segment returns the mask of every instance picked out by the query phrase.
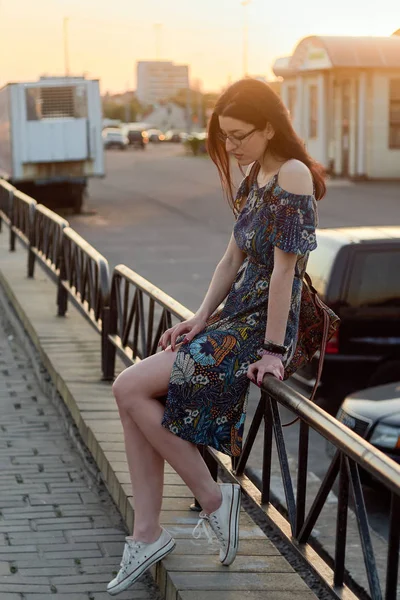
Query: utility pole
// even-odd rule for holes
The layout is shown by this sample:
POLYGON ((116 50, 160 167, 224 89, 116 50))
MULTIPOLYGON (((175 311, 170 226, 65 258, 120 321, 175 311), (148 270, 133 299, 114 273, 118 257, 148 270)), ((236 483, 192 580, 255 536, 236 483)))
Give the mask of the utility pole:
POLYGON ((243 8, 243 77, 246 77, 248 74, 248 11, 247 7, 251 2, 253 0, 242 0, 241 5, 243 8))
POLYGON ((69 52, 69 37, 68 33, 69 19, 68 17, 64 17, 63 22, 63 30, 64 52, 64 64, 65 76, 69 77, 70 73, 69 52))

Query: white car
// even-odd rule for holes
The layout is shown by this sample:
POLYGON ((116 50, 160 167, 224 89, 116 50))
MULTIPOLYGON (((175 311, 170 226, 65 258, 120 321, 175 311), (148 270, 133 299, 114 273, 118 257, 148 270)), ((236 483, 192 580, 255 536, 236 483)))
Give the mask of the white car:
POLYGON ((121 150, 125 150, 129 144, 128 138, 121 129, 117 128, 105 128, 102 133, 104 149, 116 148, 121 150))

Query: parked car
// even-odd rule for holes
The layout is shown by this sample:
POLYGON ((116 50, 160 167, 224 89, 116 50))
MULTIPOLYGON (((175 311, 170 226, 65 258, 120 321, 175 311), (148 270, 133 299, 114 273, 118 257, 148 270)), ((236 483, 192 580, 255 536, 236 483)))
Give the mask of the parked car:
POLYGON ((102 131, 103 143, 105 149, 109 149, 116 148, 122 150, 126 149, 129 143, 128 138, 119 128, 107 128, 102 131))
MULTIPOLYGON (((323 368, 318 404, 332 415, 336 415, 344 398, 354 391, 400 380, 400 227, 374 227, 324 229, 318 230, 318 248, 310 254, 307 270, 319 295, 340 317, 341 323, 337 334, 329 341, 323 368)), ((294 380, 309 392, 315 380, 318 358, 317 354, 308 365, 293 376, 294 380)))
POLYGON ((130 129, 127 134, 129 142, 131 146, 145 150, 149 140, 147 131, 143 130, 134 130, 130 129))
POLYGON ((368 388, 348 396, 344 401, 337 415, 338 420, 347 426, 395 461, 400 464, 400 373, 398 373, 398 381, 394 383, 368 388))
POLYGON ((170 130, 165 133, 165 141, 168 142, 177 143, 181 143, 182 141, 182 133, 178 131, 172 130, 170 130))
POLYGON ((155 129, 150 129, 147 131, 149 142, 154 143, 159 143, 163 141, 165 141, 165 136, 161 130, 155 129))

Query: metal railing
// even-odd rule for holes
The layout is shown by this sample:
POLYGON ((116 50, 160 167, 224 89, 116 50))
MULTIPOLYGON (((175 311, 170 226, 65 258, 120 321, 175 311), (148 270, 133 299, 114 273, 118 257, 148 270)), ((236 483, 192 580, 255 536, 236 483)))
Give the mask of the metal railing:
POLYGON ((22 244, 26 247, 30 246, 30 241, 35 210, 37 202, 25 194, 17 190, 3 179, 0 183, 0 232, 2 220, 9 226, 9 247, 10 251, 15 251, 16 238, 18 237, 22 244))
MULTIPOLYGON (((272 377, 266 377, 259 402, 249 429, 240 458, 232 459, 210 448, 200 449, 215 479, 220 466, 227 475, 240 483, 243 491, 259 511, 260 516, 273 524, 284 538, 337 598, 356 598, 347 585, 350 581, 346 574, 346 525, 350 497, 353 501, 370 589, 370 597, 375 600, 383 598, 375 560, 359 471, 359 466, 383 484, 392 495, 390 534, 387 553, 386 600, 396 599, 400 525, 400 467, 356 434, 298 393, 272 377), (309 431, 310 427, 336 446, 336 453, 310 509, 306 514, 307 478, 309 451, 309 431), (312 531, 338 476, 340 477, 337 517, 336 549, 333 564, 328 564, 313 547, 312 531), (296 493, 289 466, 289 460, 278 405, 284 406, 300 418, 299 448, 296 493), (286 518, 271 505, 271 473, 273 437, 275 439, 287 506, 286 518), (246 469, 249 457, 262 424, 264 436, 262 482, 259 490, 248 475, 246 469)), ((127 366, 156 352, 158 340, 163 331, 178 322, 189 318, 194 314, 125 266, 119 265, 114 272, 112 280, 110 330, 108 338, 114 350, 109 353, 110 362, 109 375, 114 367, 115 351, 127 366)))
POLYGON ((116 351, 124 363, 129 365, 137 360, 141 360, 157 352, 158 341, 165 330, 171 327, 174 321, 178 322, 190 318, 193 313, 142 277, 124 265, 118 265, 114 270, 111 283, 110 316, 110 327, 108 337, 111 348, 108 354, 110 362, 108 372, 114 372, 115 358, 116 351))
POLYGON ((106 355, 107 347, 107 333, 109 329, 110 301, 110 285, 108 261, 69 226, 62 229, 62 239, 59 266, 57 303, 59 316, 65 316, 69 299, 89 323, 101 336, 102 341, 101 348, 102 371, 104 379, 111 379, 113 375, 108 375, 107 366, 109 362, 106 355))
MULTIPOLYGON (((400 467, 364 440, 285 384, 269 376, 264 381, 260 400, 246 437, 241 456, 235 460, 210 448, 203 449, 203 454, 215 478, 219 467, 231 478, 237 480, 262 519, 269 521, 336 597, 349 599, 356 597, 348 586, 351 582, 346 569, 346 541, 348 509, 351 499, 357 520, 371 597, 375 600, 395 600, 397 592, 400 528, 400 467), (391 511, 387 553, 386 576, 380 577, 377 569, 359 471, 360 467, 381 483, 391 495, 391 511), (335 445, 336 452, 310 508, 306 510, 310 427, 335 445), (334 559, 328 564, 313 548, 312 531, 338 477, 339 485, 334 559), (296 492, 290 470, 288 455, 280 418, 279 404, 300 417, 297 481, 296 492), (272 505, 271 474, 273 437, 275 439, 288 512, 284 516, 272 505), (247 462, 262 425, 264 434, 262 480, 259 489, 250 478, 247 462), (384 578, 386 582, 385 595, 382 590, 384 578)), ((101 335, 103 378, 113 379, 116 352, 127 366, 155 353, 161 333, 175 323, 189 318, 194 314, 123 264, 114 269, 110 291, 107 261, 68 226, 66 221, 40 205, 34 207, 29 252, 39 259, 51 277, 58 282, 59 315, 65 315, 68 297, 101 335)), ((1 191, 0 202, 1 217, 6 223, 9 216, 3 208, 1 191)), ((24 228, 27 221, 21 218, 18 224, 24 228)), ((29 273, 33 276, 33 261, 29 273)))
POLYGON ((30 242, 28 264, 28 277, 33 277, 36 260, 39 259, 40 265, 54 281, 58 281, 61 253, 63 230, 69 226, 69 222, 43 205, 39 204, 35 208, 34 212, 30 242))
POLYGON ((16 189, 3 179, 0 179, 0 233, 2 230, 2 223, 5 222, 9 227, 11 223, 11 216, 12 196, 15 190, 16 189))

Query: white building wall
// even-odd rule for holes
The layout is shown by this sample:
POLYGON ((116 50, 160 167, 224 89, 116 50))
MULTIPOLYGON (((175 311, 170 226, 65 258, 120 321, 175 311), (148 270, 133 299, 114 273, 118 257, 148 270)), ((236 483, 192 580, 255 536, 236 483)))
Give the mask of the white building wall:
POLYGON ((372 120, 371 137, 370 160, 368 166, 368 177, 375 178, 400 178, 400 149, 389 149, 389 93, 390 79, 396 79, 400 77, 399 70, 384 73, 376 71, 373 73, 372 80, 371 101, 372 99, 372 120))
POLYGON ((324 73, 320 73, 310 77, 304 78, 304 92, 303 115, 303 125, 302 129, 304 133, 303 138, 306 143, 308 151, 314 159, 320 162, 323 166, 328 167, 328 130, 327 126, 328 118, 327 109, 328 111, 327 100, 327 79, 324 73), (317 119, 316 136, 311 138, 310 126, 311 94, 310 90, 313 85, 317 88, 317 119))
POLYGON ((189 88, 189 69, 187 65, 175 65, 174 63, 166 61, 141 61, 137 63, 137 97, 142 103, 153 104, 161 100, 165 100, 176 94, 179 90, 189 88))
POLYGON ((333 153, 333 174, 341 174, 342 168, 342 117, 343 112, 342 109, 342 88, 339 82, 335 79, 333 91, 334 95, 333 106, 333 115, 330 117, 333 118, 334 126, 333 153))
POLYGON ((350 80, 350 102, 349 137, 349 176, 354 177, 357 173, 357 132, 358 128, 357 115, 357 79, 356 75, 353 75, 350 80))

